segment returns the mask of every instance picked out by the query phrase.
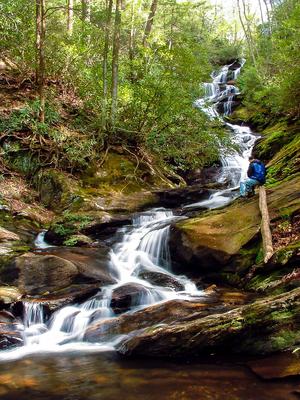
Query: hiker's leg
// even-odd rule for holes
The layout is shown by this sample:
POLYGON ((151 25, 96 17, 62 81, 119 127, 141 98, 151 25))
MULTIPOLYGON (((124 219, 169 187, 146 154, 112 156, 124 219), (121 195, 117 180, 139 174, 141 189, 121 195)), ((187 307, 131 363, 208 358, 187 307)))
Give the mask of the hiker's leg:
POLYGON ((254 190, 255 186, 259 185, 259 182, 257 180, 250 178, 248 178, 245 183, 246 189, 246 194, 254 194, 254 190))
POLYGON ((241 181, 240 184, 240 195, 244 197, 246 196, 246 186, 245 181, 241 181))

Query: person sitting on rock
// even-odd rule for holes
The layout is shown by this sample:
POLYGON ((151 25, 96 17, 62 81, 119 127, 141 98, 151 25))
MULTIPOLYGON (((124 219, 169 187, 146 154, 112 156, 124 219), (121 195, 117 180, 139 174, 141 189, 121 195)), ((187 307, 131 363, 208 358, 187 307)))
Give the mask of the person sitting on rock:
POLYGON ((254 195, 254 188, 257 186, 262 185, 265 183, 266 177, 266 169, 264 164, 260 160, 253 158, 255 157, 250 156, 249 159, 250 164, 249 165, 247 172, 248 179, 244 180, 246 181, 241 181, 240 186, 240 193, 242 197, 250 197, 254 195))

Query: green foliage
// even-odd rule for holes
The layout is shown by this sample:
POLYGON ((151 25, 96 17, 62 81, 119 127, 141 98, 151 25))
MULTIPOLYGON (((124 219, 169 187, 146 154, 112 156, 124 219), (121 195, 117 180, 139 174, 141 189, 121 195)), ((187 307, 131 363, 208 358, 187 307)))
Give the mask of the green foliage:
POLYGON ((245 97, 245 104, 251 109, 257 106, 265 108, 268 114, 278 115, 279 114, 298 117, 300 113, 299 103, 300 89, 300 32, 299 28, 300 10, 300 3, 296 0, 284 0, 278 4, 274 10, 270 24, 265 26, 260 26, 257 32, 256 45, 256 66, 250 63, 246 64, 245 68, 239 80, 239 84, 245 97))

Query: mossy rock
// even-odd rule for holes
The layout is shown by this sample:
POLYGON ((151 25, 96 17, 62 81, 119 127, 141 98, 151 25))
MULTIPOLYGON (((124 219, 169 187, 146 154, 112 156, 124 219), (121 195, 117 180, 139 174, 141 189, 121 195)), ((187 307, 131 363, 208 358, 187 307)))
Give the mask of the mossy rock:
POLYGON ((34 178, 34 183, 39 193, 41 203, 46 207, 56 210, 62 210, 68 208, 78 197, 79 186, 78 181, 66 174, 62 172, 52 169, 43 170, 34 178))
MULTIPOLYGON (((197 217, 177 223, 171 230, 170 244, 174 261, 199 272, 203 270, 209 271, 226 267, 225 272, 237 273, 242 274, 253 264, 259 261, 260 253, 260 237, 255 238, 260 229, 261 217, 258 204, 258 194, 252 200, 238 200, 224 209, 207 212, 197 217)), ((300 211, 300 177, 296 176, 291 181, 285 182, 278 186, 267 190, 267 198, 270 216, 271 220, 290 215, 300 211)))
POLYGON ((246 203, 238 202, 223 210, 214 211, 202 216, 178 223, 172 230, 171 237, 171 247, 173 251, 181 260, 192 263, 200 269, 202 268, 211 269, 227 264, 233 256, 238 254, 242 248, 256 235, 259 230, 260 222, 260 214, 257 200, 255 199, 246 203))

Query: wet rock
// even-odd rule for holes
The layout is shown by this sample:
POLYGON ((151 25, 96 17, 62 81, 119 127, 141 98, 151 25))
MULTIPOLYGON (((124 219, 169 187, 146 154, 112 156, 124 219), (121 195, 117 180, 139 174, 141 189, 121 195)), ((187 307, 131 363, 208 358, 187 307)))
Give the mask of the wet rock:
POLYGON ((0 311, 0 323, 7 323, 14 322, 16 318, 15 317, 11 312, 7 311, 0 311))
POLYGON ((19 347, 23 345, 23 340, 21 331, 22 327, 19 323, 10 323, 0 322, 0 349, 3 350, 14 347, 19 347))
MULTIPOLYGON (((127 334, 151 326, 156 326, 173 324, 177 321, 189 320, 197 315, 207 315, 208 310, 210 307, 205 303, 206 299, 204 297, 202 302, 195 303, 184 300, 173 300, 160 304, 150 306, 140 311, 105 320, 97 321, 89 326, 85 334, 84 340, 91 342, 97 342, 103 340, 103 339, 108 340, 115 335, 127 334)), ((93 314, 91 318, 93 320, 93 314)))
POLYGON ((138 273, 138 277, 147 281, 153 285, 158 286, 166 287, 172 289, 176 291, 180 291, 184 290, 184 286, 176 277, 163 272, 153 271, 149 269, 143 268, 138 273))
POLYGON ((235 308, 227 312, 205 316, 195 314, 187 321, 178 320, 172 324, 155 324, 133 332, 118 345, 118 351, 122 354, 139 356, 164 357, 179 357, 198 356, 209 353, 230 353, 271 354, 294 346, 300 343, 300 323, 297 317, 300 309, 300 287, 290 292, 277 296, 273 296, 262 299, 250 304, 235 308))
MULTIPOLYGON (((54 312, 63 307, 70 305, 83 303, 85 301, 96 294, 99 290, 99 284, 82 284, 80 285, 72 285, 68 287, 52 293, 48 295, 38 296, 37 301, 42 304, 45 308, 48 315, 54 312)), ((24 298, 24 302, 28 299, 24 298)))
POLYGON ((151 291, 142 285, 137 283, 129 283, 124 285, 120 286, 113 290, 111 302, 110 306, 116 314, 118 314, 129 310, 131 307, 144 304, 147 304, 147 300, 149 295, 151 295, 151 291))
POLYGON ((120 228, 125 225, 129 225, 131 222, 131 218, 130 218, 126 215, 123 215, 119 216, 110 216, 108 220, 106 221, 95 221, 95 220, 88 226, 82 230, 82 232, 95 238, 104 238, 109 237, 114 234, 120 228))
POLYGON ((178 189, 174 189, 161 191, 156 191, 155 194, 159 200, 158 204, 164 207, 171 208, 176 207, 187 204, 197 201, 208 199, 210 194, 210 191, 206 189, 201 185, 195 185, 187 187, 178 189))
POLYGON ((283 378, 300 375, 300 367, 299 356, 296 351, 295 353, 287 352, 268 357, 261 359, 248 362, 247 363, 251 370, 262 378, 265 379, 274 379, 283 378))

